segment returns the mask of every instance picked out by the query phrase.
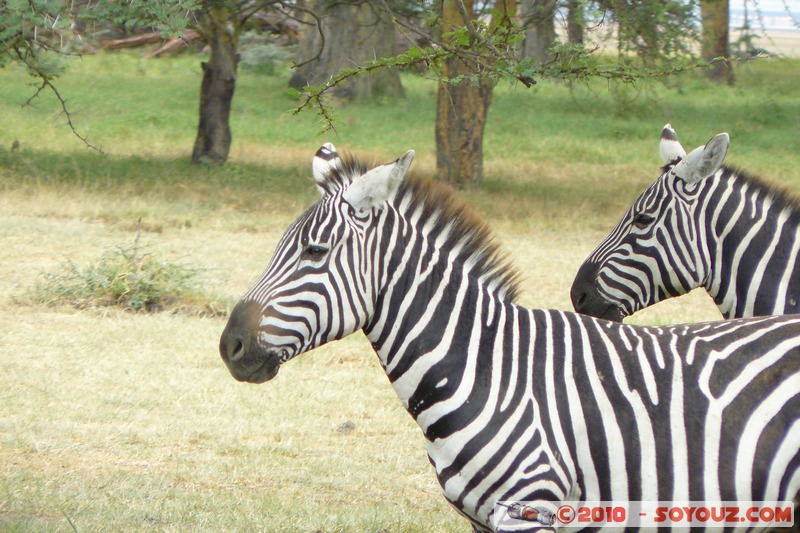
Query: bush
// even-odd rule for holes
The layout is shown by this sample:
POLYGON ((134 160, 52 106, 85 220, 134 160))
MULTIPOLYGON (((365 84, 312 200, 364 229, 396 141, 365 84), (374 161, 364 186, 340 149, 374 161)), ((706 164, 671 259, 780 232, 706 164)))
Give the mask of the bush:
POLYGON ((293 54, 292 47, 281 46, 270 42, 268 37, 255 32, 246 32, 241 35, 239 41, 240 60, 239 64, 244 67, 253 71, 267 75, 274 75, 279 66, 289 62, 293 54))
POLYGON ((104 253, 96 263, 81 267, 69 260, 62 262, 61 272, 45 273, 29 293, 31 302, 49 305, 67 304, 80 309, 96 307, 119 307, 131 312, 150 312, 169 311, 200 315, 223 315, 228 311, 197 288, 200 269, 163 260, 140 246, 138 234, 133 245, 116 247, 104 253))

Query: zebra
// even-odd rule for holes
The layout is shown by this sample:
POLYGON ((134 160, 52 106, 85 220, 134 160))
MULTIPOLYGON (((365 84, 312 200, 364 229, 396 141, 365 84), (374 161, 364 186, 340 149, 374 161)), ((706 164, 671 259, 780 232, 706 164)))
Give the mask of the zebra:
POLYGON ((703 287, 713 299, 724 318, 733 318, 796 313, 800 312, 800 205, 794 198, 739 169, 723 165, 729 142, 729 134, 721 133, 687 155, 671 125, 667 124, 662 130, 660 152, 666 164, 660 177, 636 199, 616 226, 580 267, 571 289, 571 298, 576 312, 617 321, 657 302, 703 287))
POLYGON ((366 334, 395 392, 424 435, 428 455, 444 496, 477 532, 529 530, 555 531, 554 514, 564 501, 790 501, 800 492, 800 317, 786 316, 657 328, 621 324, 561 310, 528 309, 516 304, 520 275, 496 244, 486 223, 465 206, 450 189, 408 172, 414 154, 412 150, 390 164, 367 166, 352 155, 340 156, 332 144, 323 145, 315 159, 313 177, 322 197, 288 227, 262 276, 234 307, 220 339, 220 355, 235 380, 261 384, 276 377, 282 365, 302 353, 361 330, 366 334), (538 522, 516 522, 507 528, 497 521, 503 502, 518 502, 534 509, 538 522))

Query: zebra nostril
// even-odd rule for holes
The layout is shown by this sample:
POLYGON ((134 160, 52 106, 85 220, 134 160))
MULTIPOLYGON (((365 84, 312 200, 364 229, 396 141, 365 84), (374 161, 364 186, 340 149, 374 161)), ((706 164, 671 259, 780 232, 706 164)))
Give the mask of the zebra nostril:
POLYGON ((583 307, 587 299, 587 293, 583 292, 578 295, 578 296, 575 302, 575 306, 579 308, 583 307))
POLYGON ((237 338, 233 342, 228 345, 228 353, 227 353, 229 361, 236 362, 242 359, 245 354, 245 345, 242 340, 237 338))
POLYGON ((586 306, 589 298, 588 291, 582 290, 576 292, 572 294, 572 298, 573 306, 576 312, 581 312, 586 306))

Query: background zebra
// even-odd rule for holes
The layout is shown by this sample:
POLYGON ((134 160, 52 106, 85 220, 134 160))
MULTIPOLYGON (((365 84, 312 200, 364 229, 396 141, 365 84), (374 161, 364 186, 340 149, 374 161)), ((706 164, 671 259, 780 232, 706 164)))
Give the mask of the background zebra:
POLYGON ((405 178, 413 152, 388 165, 369 169, 351 157, 339 159, 332 145, 325 145, 314 160, 314 179, 323 196, 288 228, 264 274, 234 308, 220 340, 220 354, 235 379, 259 384, 276 377, 281 365, 299 354, 362 329, 369 338, 396 393, 425 436, 428 455, 447 500, 480 532, 495 530, 496 502, 527 502, 546 516, 567 500, 624 501, 692 500, 727 501, 792 500, 800 488, 800 318, 774 317, 744 321, 661 328, 633 327, 560 311, 530 310, 514 304, 516 272, 502 261, 485 225, 444 188, 413 177, 405 178))
POLYGON ((795 313, 800 312, 800 269, 797 262, 800 245, 800 209, 795 199, 738 169, 722 165, 729 143, 728 134, 722 133, 687 155, 670 125, 665 125, 661 138, 661 154, 666 164, 661 175, 629 208, 619 223, 581 266, 572 285, 571 297, 576 312, 618 321, 638 310, 668 298, 684 294, 696 287, 705 287, 725 318, 795 313))

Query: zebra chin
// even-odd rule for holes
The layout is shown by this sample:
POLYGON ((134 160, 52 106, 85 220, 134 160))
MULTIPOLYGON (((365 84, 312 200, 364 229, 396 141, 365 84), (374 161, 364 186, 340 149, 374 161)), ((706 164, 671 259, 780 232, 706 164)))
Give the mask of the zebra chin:
POLYGON ((572 295, 573 306, 576 312, 593 317, 616 322, 622 322, 625 317, 629 314, 621 307, 614 303, 607 301, 600 295, 595 292, 591 292, 585 291, 578 294, 573 290, 572 295))
POLYGON ((573 302, 576 312, 593 317, 605 320, 621 323, 628 314, 621 308, 600 298, 598 298, 589 304, 577 305, 573 302))
POLYGON ((621 323, 626 316, 628 316, 622 309, 612 304, 608 304, 608 306, 604 309, 591 313, 591 316, 601 319, 621 323))
POLYGON ((220 354, 232 376, 238 381, 259 384, 273 379, 278 373, 281 363, 289 357, 289 351, 285 349, 259 346, 256 342, 248 343, 241 339, 223 336, 220 345, 220 354))

